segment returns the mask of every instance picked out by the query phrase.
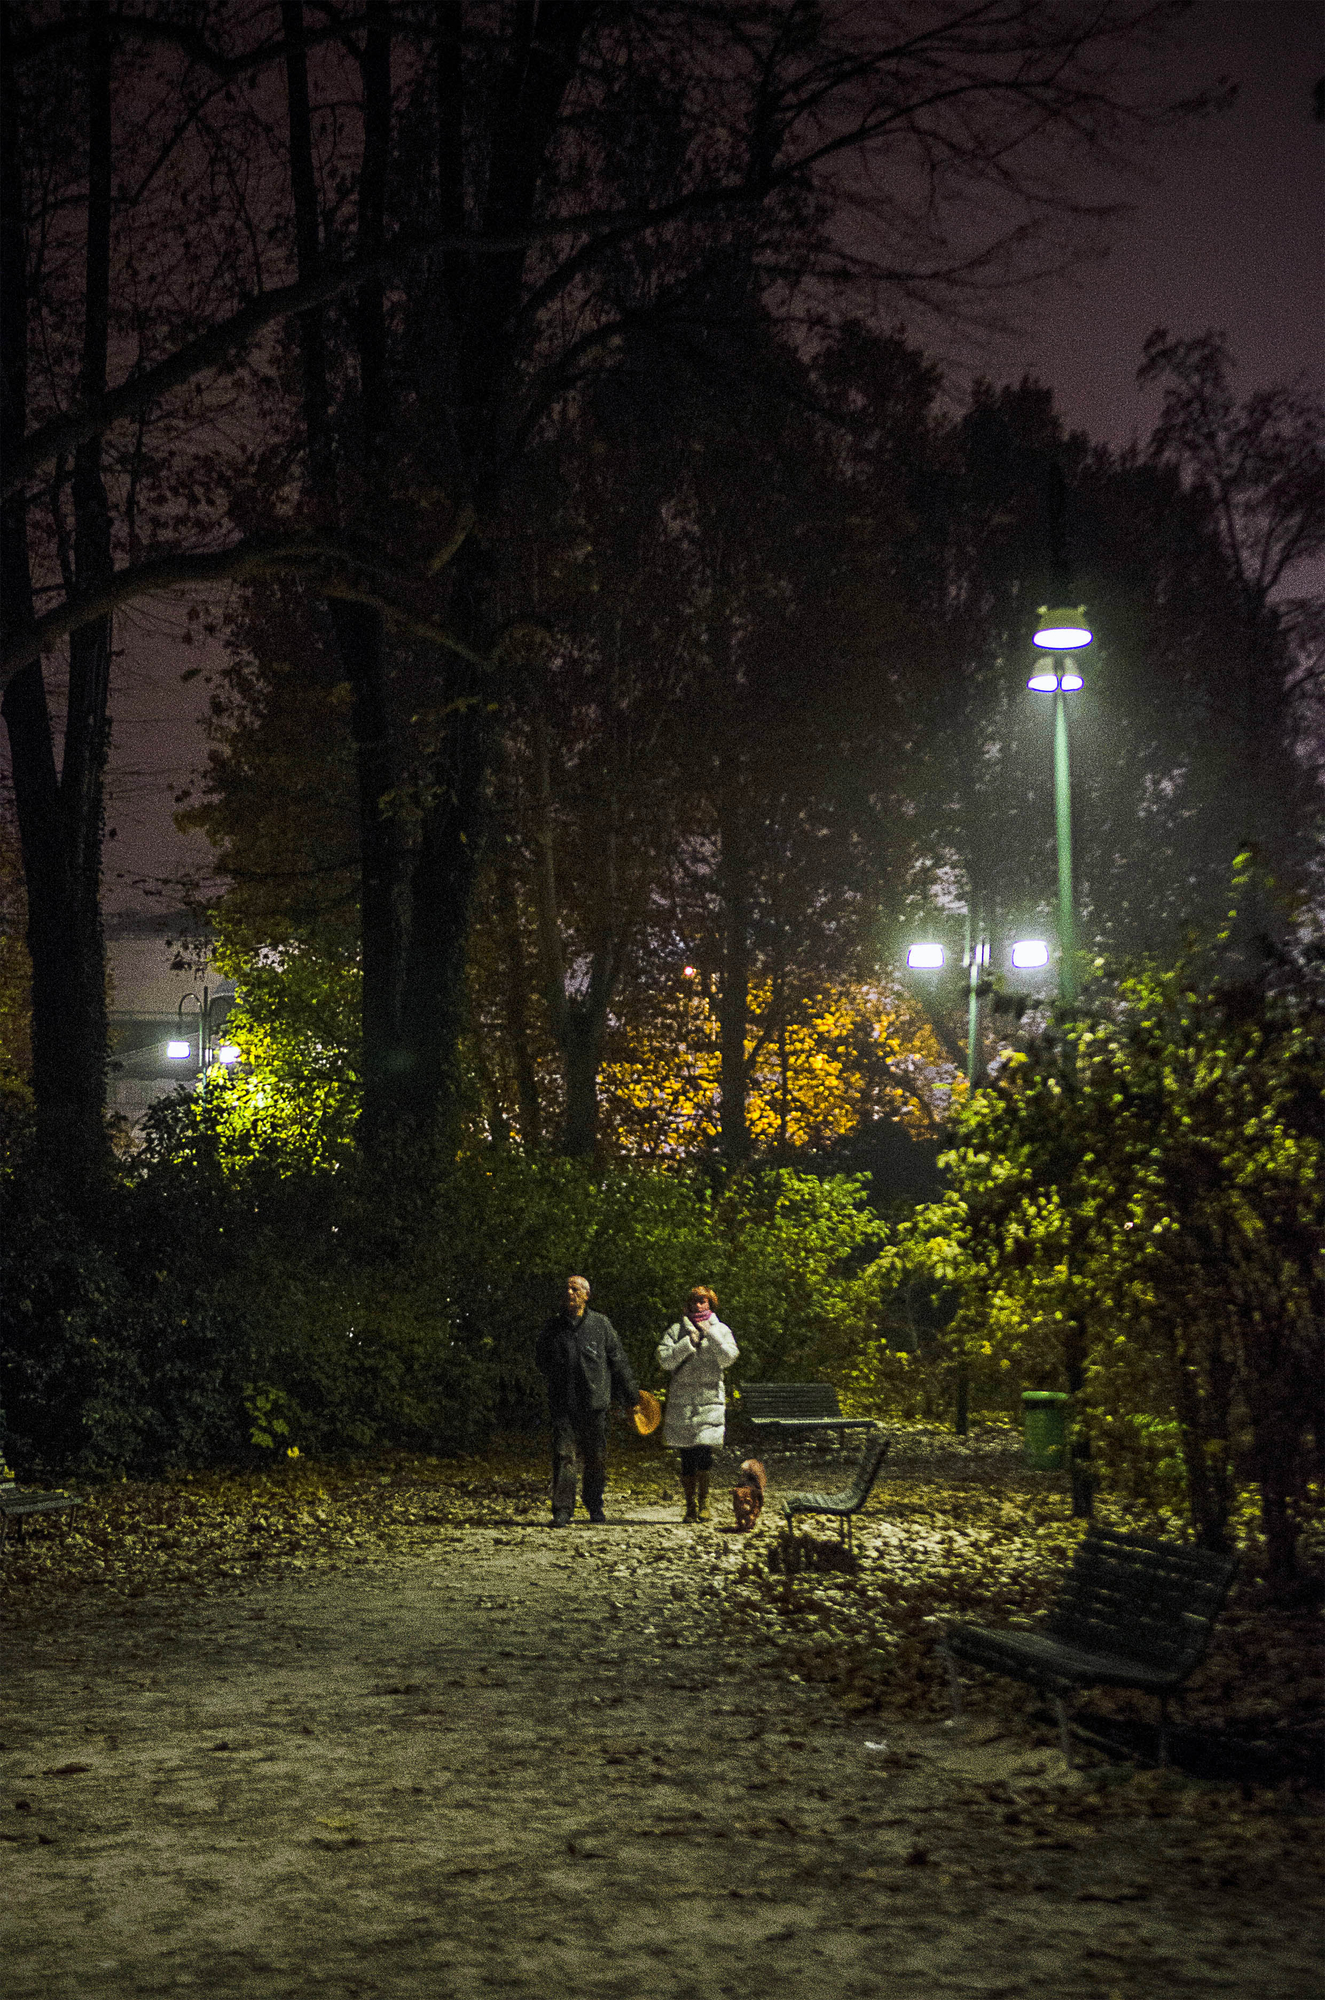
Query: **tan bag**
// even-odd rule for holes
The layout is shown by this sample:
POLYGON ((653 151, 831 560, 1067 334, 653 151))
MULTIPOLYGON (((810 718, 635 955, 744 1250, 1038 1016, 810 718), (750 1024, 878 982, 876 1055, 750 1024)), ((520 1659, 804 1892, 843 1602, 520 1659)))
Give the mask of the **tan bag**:
POLYGON ((662 1418, 662 1409, 657 1399, 649 1391, 640 1391, 638 1404, 632 1413, 633 1421, 638 1432, 642 1435, 649 1435, 658 1428, 662 1418))

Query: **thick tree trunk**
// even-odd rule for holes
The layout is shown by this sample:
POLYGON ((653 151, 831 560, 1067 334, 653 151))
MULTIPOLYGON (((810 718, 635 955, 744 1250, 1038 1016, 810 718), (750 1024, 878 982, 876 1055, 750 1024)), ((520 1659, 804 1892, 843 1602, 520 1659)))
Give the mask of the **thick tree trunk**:
MULTIPOLYGON (((60 1161, 72 1192, 85 1190, 107 1160, 104 1102, 107 1043, 104 948, 99 909, 104 773, 108 728, 110 621, 103 618, 73 633, 62 770, 57 780, 52 728, 40 661, 24 669, 9 686, 5 701, 28 894, 32 990, 33 1085, 42 1131, 60 1161)), ((87 50, 89 164, 84 342, 80 394, 92 400, 105 392, 108 342, 111 173, 111 93, 110 54, 104 2, 93 8, 87 50)), ((21 170, 12 114, 5 119, 3 261, 4 402, 6 438, 21 435, 26 405, 26 310, 21 170)), ((111 529, 98 438, 79 446, 73 467, 75 589, 100 585, 111 572, 111 529)), ((2 566, 7 618, 31 616, 32 600, 24 502, 19 495, 4 505, 2 566)))
MULTIPOLYGON (((381 614, 369 607, 332 599, 328 608, 338 652, 353 695, 350 720, 355 756, 359 822, 362 980, 361 1143, 371 1153, 397 1145, 402 1118, 412 1127, 418 1115, 420 1078, 403 1030, 406 941, 404 860, 399 824, 389 802, 398 778, 386 639, 381 614)), ((321 225, 314 168, 301 0, 283 0, 291 187, 299 277, 314 277, 321 257, 321 225)), ((359 250, 369 257, 382 243, 391 117, 389 10, 381 0, 372 5, 362 64, 365 136, 359 207, 359 250)), ((321 310, 302 315, 298 321, 310 495, 319 518, 334 526, 338 509, 331 449, 328 376, 321 310)), ((356 294, 354 318, 359 361, 361 474, 372 483, 379 464, 386 413, 386 332, 381 282, 372 282, 356 294)))

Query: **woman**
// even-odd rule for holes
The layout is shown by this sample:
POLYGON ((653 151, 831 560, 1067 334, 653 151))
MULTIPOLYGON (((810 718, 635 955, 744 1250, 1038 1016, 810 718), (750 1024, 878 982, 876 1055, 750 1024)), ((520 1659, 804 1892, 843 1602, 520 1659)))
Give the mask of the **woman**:
POLYGON ((714 1447, 722 1444, 725 1435, 723 1371, 739 1356, 731 1330, 717 1317, 718 1299, 712 1288, 702 1285, 692 1288, 683 1317, 667 1331, 656 1352, 659 1361, 672 1377, 667 1399, 663 1442, 680 1451, 682 1484, 686 1503, 685 1522, 710 1520, 709 1486, 714 1447))

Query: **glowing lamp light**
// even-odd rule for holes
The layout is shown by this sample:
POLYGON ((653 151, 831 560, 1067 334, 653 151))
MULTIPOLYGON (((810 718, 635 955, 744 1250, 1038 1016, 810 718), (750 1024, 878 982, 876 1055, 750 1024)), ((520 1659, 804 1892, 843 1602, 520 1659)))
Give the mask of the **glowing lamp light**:
POLYGON ((692 978, 696 976, 696 968, 692 965, 685 965, 683 968, 683 976, 687 978, 692 978))
POLYGON ((187 1040, 178 1040, 172 1039, 167 1041, 166 1052, 168 1059, 175 1060, 187 1059, 191 1051, 191 1043, 187 1040))
POLYGON ((1050 956, 1047 944, 1040 940, 1021 940, 1013 944, 1011 957, 1014 967, 1021 969, 1043 968, 1048 965, 1050 956))
POLYGON ((1093 637, 1092 631, 1085 622, 1084 607, 1048 609, 1041 606, 1038 625, 1033 635, 1033 644, 1042 650, 1060 653, 1073 651, 1090 644, 1093 637))
POLYGON ((944 964, 944 951, 941 945, 934 943, 917 943, 907 949, 906 962, 909 969, 941 969, 944 964))
MULTIPOLYGON (((1058 674, 1046 672, 1039 672, 1029 678, 1027 685, 1032 691, 1051 692, 1056 691, 1059 685, 1058 674)), ((1075 684, 1080 687, 1081 683, 1078 677, 1075 684)))
POLYGON ((1079 690, 1083 685, 1082 677, 1073 671, 1063 672, 1060 678, 1059 685, 1065 691, 1072 691, 1079 690))
POLYGON ((216 1050, 216 1060, 221 1064, 228 1066, 235 1064, 240 1060, 241 1052, 237 1045, 223 1044, 216 1050))

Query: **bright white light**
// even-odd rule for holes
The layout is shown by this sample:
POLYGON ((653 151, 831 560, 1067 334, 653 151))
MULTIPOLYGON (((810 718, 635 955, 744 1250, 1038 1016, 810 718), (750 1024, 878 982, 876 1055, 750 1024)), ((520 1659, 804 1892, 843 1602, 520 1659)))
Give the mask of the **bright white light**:
POLYGON ((187 1059, 191 1051, 191 1045, 188 1040, 168 1040, 166 1049, 167 1057, 172 1060, 187 1059))
POLYGON ((1025 969, 1046 967, 1049 962, 1049 950, 1047 944, 1039 940, 1023 940, 1014 943, 1011 956, 1014 967, 1025 969))
MULTIPOLYGON (((1035 691, 1049 692, 1056 691, 1059 685, 1058 676, 1052 673, 1037 673, 1028 680, 1028 688, 1035 691)), ((1076 686, 1082 684, 1077 679, 1076 686)))
POLYGON ((1085 625, 1081 607, 1041 608, 1039 625, 1033 635, 1033 643, 1042 650, 1058 652, 1072 651, 1091 643, 1093 635, 1089 627, 1085 625))
POLYGON ((225 1044, 218 1047, 216 1054, 216 1060, 220 1063, 227 1066, 235 1064, 240 1060, 241 1052, 237 1045, 225 1044))
POLYGON ((1072 691, 1079 690, 1083 685, 1082 676, 1070 671, 1062 674, 1059 684, 1064 691, 1072 691))
POLYGON ((906 961, 908 967, 914 969, 940 969, 944 963, 944 951, 941 945, 934 943, 919 943, 908 947, 906 961))
POLYGON ((687 965, 683 967, 683 975, 687 978, 692 978, 696 976, 696 968, 692 965, 687 965))

